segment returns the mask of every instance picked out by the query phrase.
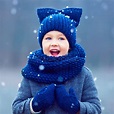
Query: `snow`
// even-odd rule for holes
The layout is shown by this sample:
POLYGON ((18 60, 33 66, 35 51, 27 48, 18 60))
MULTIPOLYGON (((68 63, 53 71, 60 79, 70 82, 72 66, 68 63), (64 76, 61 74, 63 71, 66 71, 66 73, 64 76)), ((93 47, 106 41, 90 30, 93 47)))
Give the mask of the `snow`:
POLYGON ((18 0, 13 0, 12 3, 14 5, 18 5, 18 0))
POLYGON ((11 10, 11 14, 14 15, 17 13, 17 9, 16 8, 12 8, 11 10))
POLYGON ((33 33, 37 33, 37 30, 33 30, 33 33))
POLYGON ((44 70, 45 66, 44 68, 44 65, 39 65, 39 70, 44 70))
POLYGON ((88 16, 86 14, 85 19, 88 19, 88 16))
POLYGON ((4 87, 6 85, 5 82, 1 82, 1 86, 4 87))

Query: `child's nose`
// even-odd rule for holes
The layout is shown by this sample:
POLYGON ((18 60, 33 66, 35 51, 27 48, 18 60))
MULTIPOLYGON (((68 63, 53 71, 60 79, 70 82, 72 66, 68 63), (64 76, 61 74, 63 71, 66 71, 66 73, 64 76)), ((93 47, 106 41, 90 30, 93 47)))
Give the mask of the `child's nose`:
POLYGON ((52 43, 51 46, 58 46, 58 44, 56 43, 52 43))
POLYGON ((51 46, 58 46, 58 42, 55 40, 54 39, 51 43, 51 46))

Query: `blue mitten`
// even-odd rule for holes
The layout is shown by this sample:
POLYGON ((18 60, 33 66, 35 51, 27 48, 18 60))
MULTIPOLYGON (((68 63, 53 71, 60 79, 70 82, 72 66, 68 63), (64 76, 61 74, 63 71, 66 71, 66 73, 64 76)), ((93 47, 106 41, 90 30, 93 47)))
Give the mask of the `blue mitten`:
POLYGON ((44 88, 37 93, 33 99, 32 104, 33 111, 38 112, 42 110, 44 110, 52 105, 53 105, 55 97, 54 99, 54 96, 55 86, 56 85, 53 84, 49 85, 50 86, 44 88))
POLYGON ((67 93, 64 86, 60 85, 61 86, 56 86, 56 99, 59 106, 59 107, 70 114, 76 114, 80 109, 80 105, 78 100, 73 89, 71 87, 69 90, 69 94, 67 93))

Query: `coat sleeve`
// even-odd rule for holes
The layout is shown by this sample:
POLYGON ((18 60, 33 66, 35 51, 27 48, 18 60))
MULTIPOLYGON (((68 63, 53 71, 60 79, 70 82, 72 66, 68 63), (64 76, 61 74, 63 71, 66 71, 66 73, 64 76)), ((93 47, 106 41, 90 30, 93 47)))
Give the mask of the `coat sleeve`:
POLYGON ((86 68, 86 72, 85 77, 83 88, 82 97, 80 103, 80 114, 101 114, 101 106, 100 101, 98 97, 98 94, 97 89, 95 85, 95 83, 93 79, 92 74, 89 70, 89 69, 86 68))
POLYGON ((30 107, 30 101, 32 98, 30 87, 29 82, 27 79, 23 78, 23 79, 19 88, 18 91, 17 95, 12 105, 12 108, 13 114, 31 114, 30 107))

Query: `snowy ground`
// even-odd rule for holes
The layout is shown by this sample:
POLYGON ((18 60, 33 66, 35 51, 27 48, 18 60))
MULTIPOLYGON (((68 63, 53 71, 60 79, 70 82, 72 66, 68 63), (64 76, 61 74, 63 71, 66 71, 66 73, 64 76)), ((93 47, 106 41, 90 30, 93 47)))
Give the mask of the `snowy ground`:
MULTIPOLYGON (((0 69, 0 114, 12 114, 11 106, 12 102, 16 95, 18 87, 19 81, 20 83, 22 76, 21 78, 20 70, 22 69, 18 68, 20 69, 13 69, 9 68, 7 69, 0 69)), ((93 70, 93 74, 96 84, 97 87, 99 92, 99 96, 101 100, 103 113, 101 114, 114 114, 114 107, 113 109, 114 103, 114 98, 113 100, 114 92, 114 68, 98 68, 96 69, 91 69, 93 70)))

